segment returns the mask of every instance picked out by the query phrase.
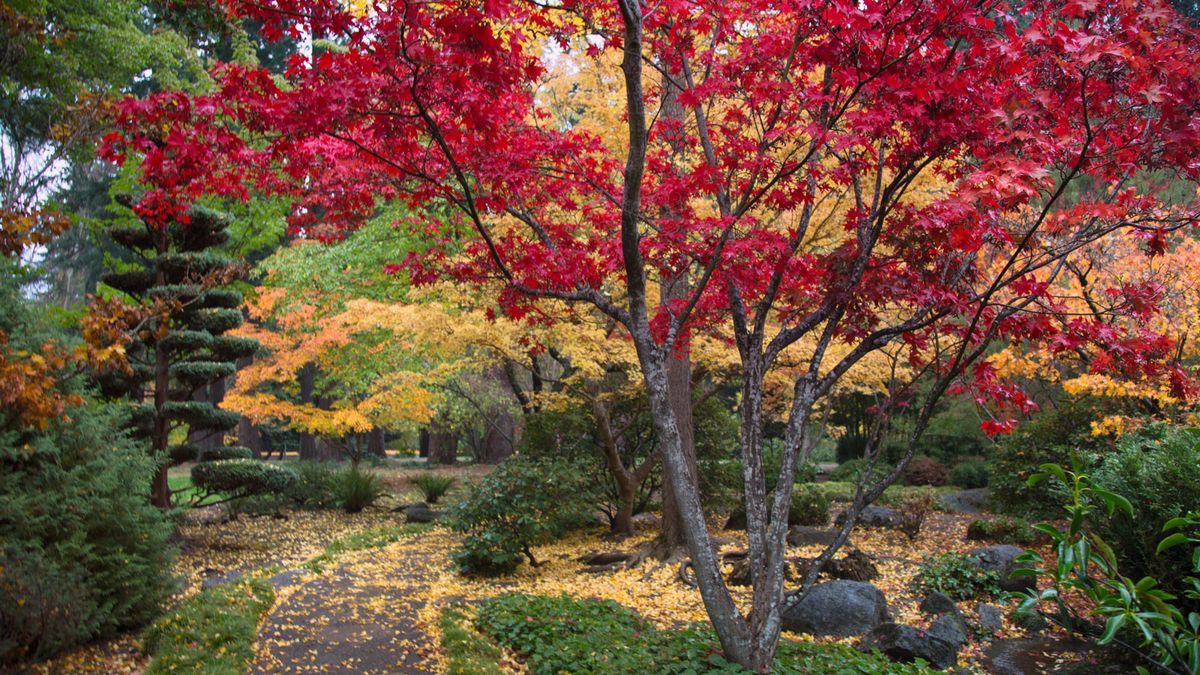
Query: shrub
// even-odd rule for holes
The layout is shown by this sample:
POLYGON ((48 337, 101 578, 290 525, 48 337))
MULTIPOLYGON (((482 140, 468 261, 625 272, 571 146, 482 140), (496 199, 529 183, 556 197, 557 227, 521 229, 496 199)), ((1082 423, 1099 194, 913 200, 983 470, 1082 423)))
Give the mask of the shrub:
POLYGON ((968 540, 986 540, 1012 544, 1033 544, 1039 537, 1039 533, 1025 522, 1011 517, 1003 516, 992 519, 978 519, 971 522, 968 526, 966 536, 968 540))
POLYGON ((155 621, 143 636, 144 650, 153 657, 146 671, 147 675, 176 672, 219 673, 244 673, 254 655, 254 642, 259 621, 274 603, 274 588, 265 579, 242 579, 230 583, 211 587, 184 601, 178 608, 155 621))
POLYGON ((916 486, 938 486, 945 485, 949 478, 949 471, 945 465, 927 456, 914 456, 904 470, 904 480, 906 484, 916 486))
POLYGON ((950 474, 950 484, 966 489, 987 487, 989 475, 987 462, 978 458, 973 458, 962 461, 954 466, 950 474))
POLYGON ((918 535, 929 512, 933 510, 936 504, 936 497, 932 490, 926 488, 907 492, 896 500, 902 515, 899 529, 903 532, 910 541, 915 540, 918 535))
POLYGON ((206 385, 211 382, 224 379, 232 375, 236 369, 233 362, 206 361, 185 361, 172 364, 169 369, 170 375, 189 387, 196 388, 206 385))
POLYGON ((164 404, 162 408, 164 415, 171 419, 181 421, 198 428, 217 430, 228 430, 236 427, 240 420, 240 415, 234 412, 216 409, 209 403, 201 401, 171 401, 164 404))
POLYGON ((1121 573, 1136 579, 1145 576, 1155 577, 1168 591, 1178 593, 1184 588, 1183 577, 1190 568, 1190 552, 1181 548, 1155 555, 1163 523, 1187 513, 1200 511, 1200 431, 1154 423, 1120 439, 1114 452, 1107 453, 1091 474, 1094 486, 1117 494, 1138 496, 1131 515, 1120 511, 1108 515, 1104 509, 1097 508, 1092 511, 1092 528, 1113 548, 1121 573))
POLYGON ((253 453, 249 448, 238 446, 216 446, 218 447, 203 448, 199 449, 197 461, 205 462, 236 459, 245 460, 249 460, 253 459, 253 453))
POLYGON ((289 467, 254 460, 234 459, 200 463, 192 467, 191 476, 193 484, 196 488, 211 494, 223 493, 231 497, 242 497, 254 495, 285 494, 298 483, 298 474, 289 467))
MULTIPOLYGON (((679 630, 659 630, 630 609, 608 600, 582 600, 563 595, 556 597, 509 594, 486 600, 480 605, 474 624, 478 631, 522 657, 529 672, 538 675, 565 673, 590 673, 594 675, 622 675, 629 673, 694 674, 699 673, 719 673, 749 675, 748 671, 724 659, 715 634, 709 626, 696 624, 679 630)), ((858 673, 864 675, 888 673, 902 674, 928 672, 916 664, 893 664, 877 652, 862 653, 847 645, 784 641, 780 643, 771 673, 858 673)))
POLYGON ((810 485, 796 485, 793 491, 788 516, 788 526, 800 525, 809 526, 823 526, 829 523, 829 501, 821 491, 810 485))
POLYGON ((1049 518, 1059 516, 1067 493, 1062 485, 1049 481, 1043 481, 1034 486, 1027 485, 1027 480, 1043 464, 1070 465, 1072 452, 1079 453, 1085 465, 1090 463, 1091 456, 1103 441, 1090 435, 1090 423, 1103 415, 1095 404, 1086 400, 1067 403, 1039 413, 1031 420, 1022 424, 1012 433, 1002 437, 993 454, 989 474, 991 498, 1000 511, 1014 515, 1031 518, 1049 518))
POLYGON ((550 459, 534 460, 518 457, 507 460, 471 488, 469 495, 451 510, 451 527, 465 535, 461 549, 450 556, 463 573, 496 574, 510 572, 526 557, 531 564, 538 565, 531 548, 559 537, 571 528, 593 520, 592 508, 596 501, 594 479, 579 464, 550 459))
POLYGON ((455 478, 431 473, 425 473, 414 476, 409 480, 420 490, 426 502, 430 504, 436 504, 451 488, 455 482, 455 478))
MULTIPOLYGON (((829 474, 829 480, 833 482, 843 482, 856 483, 867 466, 867 460, 862 458, 846 461, 841 464, 829 474)), ((874 482, 880 479, 893 468, 880 460, 872 470, 871 481, 874 482)))
POLYGON ((378 475, 374 473, 363 471, 357 465, 335 475, 333 487, 337 502, 342 509, 349 513, 357 513, 379 501, 385 494, 382 482, 378 475))
POLYGON ((854 460, 863 459, 868 439, 866 436, 854 434, 847 434, 838 439, 835 449, 835 454, 839 464, 843 464, 854 460))
POLYGON ((172 464, 179 464, 196 460, 200 452, 200 448, 193 444, 183 443, 169 446, 167 452, 172 464))
POLYGON ((69 422, 53 422, 45 429, 33 434, 0 433, 0 573, 0 663, 52 655, 56 651, 145 623, 159 611, 160 604, 175 587, 170 572, 175 549, 169 544, 172 526, 164 513, 150 505, 148 491, 156 466, 145 450, 120 431, 126 407, 89 405, 68 408, 69 422))
POLYGON ((296 472, 298 478, 295 484, 284 493, 286 497, 299 505, 320 508, 328 508, 337 505, 338 500, 335 487, 336 473, 331 465, 326 462, 302 460, 290 463, 291 468, 296 472))
POLYGON ((940 592, 956 600, 966 600, 982 596, 998 595, 1000 591, 997 572, 982 570, 975 565, 968 555, 953 553, 947 553, 933 556, 926 556, 911 584, 912 590, 923 595, 935 592, 940 592))

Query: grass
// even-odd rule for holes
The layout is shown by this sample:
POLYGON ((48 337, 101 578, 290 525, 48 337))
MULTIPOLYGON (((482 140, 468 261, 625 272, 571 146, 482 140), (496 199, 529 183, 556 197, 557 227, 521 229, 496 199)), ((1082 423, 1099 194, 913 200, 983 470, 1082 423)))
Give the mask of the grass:
POLYGON ((206 589, 186 600, 177 608, 156 620, 143 635, 144 649, 153 657, 145 672, 149 675, 164 673, 201 673, 218 675, 244 673, 254 655, 254 645, 258 624, 274 603, 274 589, 266 579, 247 578, 206 589))
MULTIPOLYGON (((950 485, 930 488, 926 486, 910 486, 897 484, 888 487, 875 503, 885 506, 892 506, 897 505, 909 495, 931 490, 937 495, 948 494, 961 489, 950 485)), ((814 483, 815 488, 832 501, 848 502, 852 500, 856 484, 849 482, 842 482, 830 481, 821 483, 814 483)))
POLYGON ((185 473, 181 474, 168 475, 168 481, 169 487, 173 494, 173 499, 176 505, 185 504, 189 504, 198 497, 198 492, 193 485, 190 475, 185 473))
POLYGON ((316 573, 320 573, 326 564, 333 561, 335 557, 345 552, 384 547, 404 537, 415 536, 429 531, 434 528, 432 524, 420 524, 414 523, 397 526, 387 526, 363 531, 335 540, 327 545, 323 553, 305 562, 302 566, 316 573))
POLYGON ((448 660, 445 672, 448 675, 489 675, 501 671, 501 651, 471 627, 473 617, 465 606, 451 605, 444 609, 439 620, 439 628, 441 632, 441 644, 448 660))

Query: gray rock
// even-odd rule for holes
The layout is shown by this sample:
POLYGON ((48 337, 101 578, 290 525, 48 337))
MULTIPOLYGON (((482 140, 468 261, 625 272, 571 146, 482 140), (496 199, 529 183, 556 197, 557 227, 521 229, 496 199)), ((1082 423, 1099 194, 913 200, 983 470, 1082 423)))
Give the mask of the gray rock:
POLYGON ((919 658, 925 660, 935 668, 946 669, 956 665, 959 647, 932 634, 909 626, 893 623, 884 623, 871 631, 859 644, 859 649, 865 651, 876 649, 893 661, 904 662, 912 662, 919 658))
MULTIPOLYGON (((867 506, 860 513, 857 524, 869 528, 897 528, 903 523, 903 515, 899 512, 886 507, 876 506, 867 506)), ((840 527, 845 523, 847 512, 843 511, 835 520, 835 524, 840 527)))
POLYGON ((794 526, 789 529, 787 536, 787 544, 797 547, 817 545, 826 546, 833 542, 839 531, 835 529, 809 526, 794 526))
POLYGON ((1014 571, 1023 566, 1015 562, 1016 558, 1024 553, 1023 549, 1015 546, 1004 544, 998 544, 971 550, 968 555, 973 562, 979 569, 996 572, 999 577, 1000 586, 1003 591, 1018 592, 1035 588, 1036 584, 1036 577, 1028 576, 1016 577, 1012 576, 1014 571))
POLYGON ((919 605, 919 610, 924 613, 938 615, 950 612, 958 612, 958 608, 954 600, 942 593, 938 592, 933 592, 923 598, 919 605))
POLYGON ((1001 610, 996 606, 982 603, 976 606, 976 611, 979 618, 979 626, 982 633, 989 637, 993 637, 1000 632, 1003 626, 1001 610))
POLYGON ((422 504, 417 504, 408 507, 404 511, 405 518, 407 523, 431 523, 441 518, 442 514, 438 511, 434 511, 427 506, 422 504))
POLYGON ((1038 633, 1049 628, 1049 623, 1038 611, 1014 611, 1010 616, 1014 624, 1018 627, 1030 633, 1038 633))
POLYGON ((883 593, 870 583, 844 580, 836 580, 815 585, 805 597, 782 616, 783 628, 790 631, 822 636, 850 637, 864 634, 888 620, 889 616, 887 602, 883 593))
POLYGON ((988 488, 984 487, 960 491, 942 495, 938 500, 939 505, 947 512, 967 514, 980 514, 985 512, 987 499, 989 495, 988 488))
POLYGON ((963 616, 956 610, 942 615, 933 623, 928 632, 930 636, 941 640, 958 648, 967 643, 969 634, 969 628, 963 616))

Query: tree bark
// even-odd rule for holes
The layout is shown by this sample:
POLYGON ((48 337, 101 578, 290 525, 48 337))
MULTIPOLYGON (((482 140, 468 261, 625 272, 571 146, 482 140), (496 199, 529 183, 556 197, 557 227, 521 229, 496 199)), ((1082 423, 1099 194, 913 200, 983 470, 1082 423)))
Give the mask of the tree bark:
POLYGON ((514 450, 513 441, 515 430, 515 423, 511 413, 500 411, 493 411, 488 422, 487 430, 482 441, 482 445, 480 461, 485 464, 497 464, 513 454, 514 450))
POLYGON ((374 455, 382 458, 386 457, 385 436, 385 432, 383 428, 379 427, 374 427, 369 434, 367 448, 368 454, 374 455))
POLYGON ((428 461, 432 464, 452 465, 457 462, 458 435, 446 427, 442 419, 435 419, 428 430, 428 461))
POLYGON ((429 457, 430 447, 430 431, 426 428, 420 428, 418 436, 418 446, 419 457, 425 458, 429 457))
MULTIPOLYGON (((300 403, 312 403, 315 386, 315 366, 307 364, 299 370, 300 403)), ((316 439, 311 433, 299 432, 299 459, 306 460, 317 459, 317 448, 316 439)))

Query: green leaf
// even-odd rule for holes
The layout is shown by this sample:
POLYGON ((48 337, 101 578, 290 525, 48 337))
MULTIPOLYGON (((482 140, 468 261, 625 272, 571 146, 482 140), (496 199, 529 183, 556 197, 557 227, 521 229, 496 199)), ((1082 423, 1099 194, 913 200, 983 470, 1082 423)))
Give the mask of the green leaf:
POLYGON ((1156 555, 1180 545, 1188 543, 1190 539, 1186 534, 1177 532, 1163 539, 1158 545, 1156 549, 1156 555))

